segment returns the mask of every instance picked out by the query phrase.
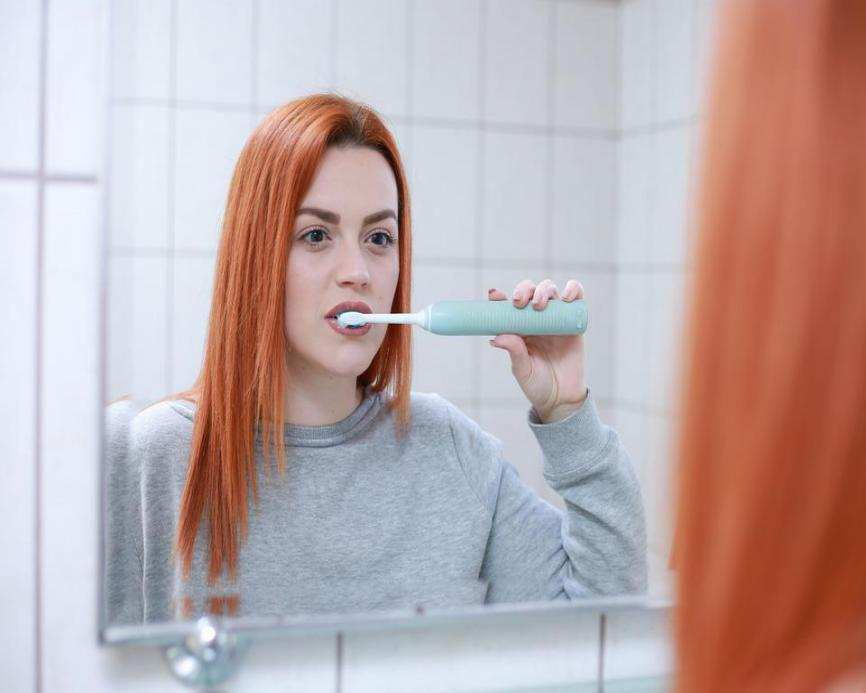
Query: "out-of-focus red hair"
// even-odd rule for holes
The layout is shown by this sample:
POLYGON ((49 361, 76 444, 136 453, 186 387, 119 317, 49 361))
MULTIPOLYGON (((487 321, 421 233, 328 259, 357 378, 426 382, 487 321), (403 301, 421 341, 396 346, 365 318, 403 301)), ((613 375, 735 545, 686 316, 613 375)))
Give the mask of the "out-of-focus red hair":
POLYGON ((677 691, 815 691, 866 660, 866 3, 848 0, 734 0, 720 6, 699 172, 693 270, 686 310, 678 445, 677 604, 675 615, 677 691))
MULTIPOLYGON (((272 111, 251 133, 239 156, 230 185, 218 252, 203 365, 192 387, 163 399, 187 398, 197 403, 186 480, 181 500, 174 556, 182 561, 184 580, 189 578, 197 532, 203 515, 208 518, 210 533, 208 580, 213 584, 227 566, 231 580, 236 580, 239 543, 247 537, 247 485, 251 484, 253 501, 258 500, 253 450, 254 426, 262 426, 266 472, 275 447, 279 472, 284 474, 286 461, 282 433, 286 349, 284 308, 288 254, 296 213, 327 147, 333 146, 366 146, 381 153, 393 169, 398 193, 399 276, 390 312, 411 312, 411 228, 408 184, 394 138, 376 112, 364 104, 330 92, 296 99, 272 111)), ((396 435, 405 436, 410 423, 411 353, 411 326, 392 324, 368 369, 358 377, 358 382, 384 394, 387 408, 393 411, 396 435)))

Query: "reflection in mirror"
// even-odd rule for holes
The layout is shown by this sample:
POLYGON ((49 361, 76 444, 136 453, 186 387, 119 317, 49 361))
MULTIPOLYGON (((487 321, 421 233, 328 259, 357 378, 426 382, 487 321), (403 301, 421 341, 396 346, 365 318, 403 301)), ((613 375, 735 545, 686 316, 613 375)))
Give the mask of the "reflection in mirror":
MULTIPOLYGON (((271 72, 279 58, 262 48, 259 98, 271 104, 242 111, 218 104, 228 93, 206 63, 180 50, 175 81, 115 81, 112 99, 112 183, 109 204, 109 343, 106 463, 104 588, 107 625, 190 619, 206 613, 245 616, 353 613, 405 607, 450 607, 644 593, 653 567, 666 561, 665 519, 644 516, 662 476, 647 464, 650 420, 666 423, 667 411, 648 397, 650 381, 633 357, 643 322, 655 351, 659 342, 636 292, 647 296, 647 277, 619 268, 614 224, 618 158, 616 91, 570 92, 557 81, 545 87, 562 110, 538 113, 523 102, 537 82, 517 84, 501 73, 512 45, 502 19, 481 11, 490 59, 483 82, 473 77, 478 98, 442 114, 452 86, 434 81, 410 110, 394 92, 345 76, 280 87, 271 72), (542 313, 552 305, 584 301, 590 320, 585 334, 440 335, 409 325, 376 323, 356 331, 337 325, 338 312, 408 313, 445 299, 512 302, 514 309, 542 313)), ((547 18, 573 9, 557 3, 515 4, 507 24, 535 27, 539 52, 547 30, 568 31, 547 18)), ((617 71, 619 10, 598 5, 581 11, 597 14, 598 50, 617 71)), ((590 70, 574 55, 557 69, 590 70)), ((362 53, 354 58, 365 66, 378 58, 362 53)), ((111 26, 125 27, 122 10, 111 26)))
MULTIPOLYGON (((109 491, 107 593, 110 622, 150 622, 192 617, 204 612, 233 615, 352 612, 420 605, 430 607, 563 599, 641 591, 646 588, 645 533, 640 487, 632 462, 613 429, 602 422, 585 379, 582 334, 498 335, 492 342, 509 352, 512 375, 527 398, 526 422, 543 451, 545 479, 566 503, 562 514, 523 483, 496 439, 440 394, 411 391, 411 325, 370 324, 359 329, 338 326, 336 316, 347 310, 377 313, 410 313, 411 229, 405 176, 397 144, 376 112, 340 95, 314 94, 277 107, 251 132, 235 167, 220 238, 202 367, 192 386, 139 408, 128 398, 110 404, 109 491)), ((512 301, 514 310, 545 311, 551 301, 571 302, 584 297, 581 283, 571 279, 560 292, 550 281, 518 283, 516 299, 494 290, 488 301, 512 301)))

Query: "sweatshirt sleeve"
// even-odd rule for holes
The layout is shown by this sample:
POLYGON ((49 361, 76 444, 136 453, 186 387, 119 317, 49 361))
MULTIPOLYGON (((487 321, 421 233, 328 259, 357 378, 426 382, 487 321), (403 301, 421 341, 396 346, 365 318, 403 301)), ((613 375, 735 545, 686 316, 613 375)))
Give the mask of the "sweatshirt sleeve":
POLYGON ((521 480, 515 467, 501 456, 501 441, 474 424, 455 427, 452 410, 452 428, 461 462, 476 480, 493 518, 480 576, 490 581, 487 602, 578 599, 598 595, 634 594, 646 591, 647 575, 645 518, 639 483, 629 456, 614 429, 601 422, 591 391, 580 407, 561 422, 542 423, 531 406, 527 412, 527 421, 543 452, 543 475, 551 487, 563 498, 566 509, 564 513, 540 497, 521 480))
POLYGON ((142 575, 142 532, 139 458, 131 448, 132 403, 128 400, 121 400, 106 407, 105 473, 104 576, 104 595, 107 625, 136 624, 143 622, 142 575))

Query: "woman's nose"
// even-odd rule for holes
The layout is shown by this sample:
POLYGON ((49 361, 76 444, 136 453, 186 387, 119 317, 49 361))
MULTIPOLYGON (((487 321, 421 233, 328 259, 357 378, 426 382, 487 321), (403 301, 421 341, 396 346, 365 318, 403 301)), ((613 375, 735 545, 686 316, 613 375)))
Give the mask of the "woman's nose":
POLYGON ((348 284, 354 284, 365 285, 369 283, 369 272, 365 258, 364 258, 362 249, 345 243, 345 249, 339 262, 337 277, 338 281, 341 285, 348 284))

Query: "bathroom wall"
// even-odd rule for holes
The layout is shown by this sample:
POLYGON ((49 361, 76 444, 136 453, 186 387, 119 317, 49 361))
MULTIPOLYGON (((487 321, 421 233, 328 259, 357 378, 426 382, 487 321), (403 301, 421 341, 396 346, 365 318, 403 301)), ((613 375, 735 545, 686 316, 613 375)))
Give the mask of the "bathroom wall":
POLYGON ((676 420, 676 388, 682 315, 688 282, 688 256, 691 213, 689 203, 694 182, 693 168, 699 145, 703 90, 713 37, 713 0, 624 0, 620 4, 620 94, 617 185, 617 241, 614 403, 617 430, 629 449, 637 452, 647 512, 651 592, 659 596, 672 597, 672 576, 667 567, 670 552, 673 498, 671 467, 676 420))
MULTIPOLYGON (((484 296, 489 285, 508 289, 522 277, 582 280, 597 317, 587 338, 589 377, 605 419, 617 427, 640 466, 651 504, 665 504, 663 449, 672 415, 665 389, 678 296, 685 274, 682 231, 688 154, 698 118, 694 73, 707 30, 705 0, 453 2, 425 2, 240 3, 113 3, 111 27, 107 3, 33 1, 0 8, 0 222, 7 252, 0 254, 5 326, 0 452, 7 461, 0 490, 4 521, 0 544, 8 568, 0 572, 0 669, 11 690, 165 690, 168 675, 156 649, 99 649, 95 631, 100 548, 96 533, 99 492, 100 401, 116 387, 163 381, 165 389, 185 385, 198 357, 185 351, 204 327, 175 320, 195 308, 205 315, 216 233, 231 166, 251 126, 287 93, 334 87, 373 100, 393 123, 413 176, 416 240, 416 305, 446 297, 484 296), (99 320, 108 282, 126 289, 125 301, 110 304, 110 322, 132 304, 153 316, 146 325, 133 325, 126 343, 106 334, 99 320), (107 193, 134 211, 121 218, 111 207, 107 228, 99 224, 107 193), (135 371, 100 374, 100 350, 115 363, 135 364, 135 371), (102 72, 113 35, 118 71, 102 72), (101 89, 115 99, 107 120, 101 109, 101 89), (103 276, 102 251, 111 252, 110 272, 103 276), (111 148, 102 136, 109 123, 115 136, 111 148), (138 169, 123 170, 135 153, 138 169)), ((311 638, 254 647, 237 689, 278 681, 285 688, 356 690, 422 681, 430 688, 472 688, 612 680, 669 671, 668 613, 660 611, 578 616, 533 626, 456 628, 430 633, 311 638)), ((425 383, 420 371, 415 389, 441 391, 499 437, 529 483, 540 483, 536 443, 525 434, 523 394, 507 386, 508 356, 479 340, 443 340, 417 331, 417 360, 440 359, 449 376, 425 383)), ((666 537, 662 524, 653 527, 653 548, 662 562, 666 537)))

